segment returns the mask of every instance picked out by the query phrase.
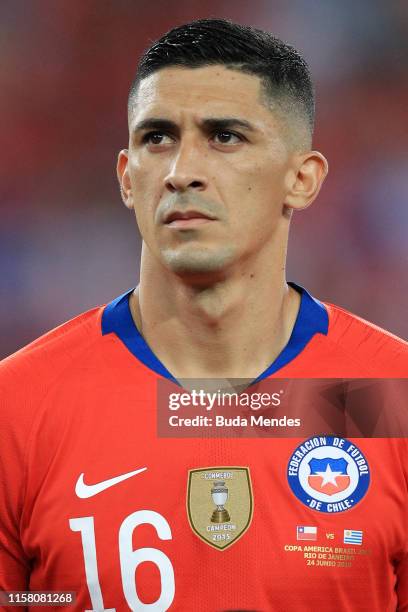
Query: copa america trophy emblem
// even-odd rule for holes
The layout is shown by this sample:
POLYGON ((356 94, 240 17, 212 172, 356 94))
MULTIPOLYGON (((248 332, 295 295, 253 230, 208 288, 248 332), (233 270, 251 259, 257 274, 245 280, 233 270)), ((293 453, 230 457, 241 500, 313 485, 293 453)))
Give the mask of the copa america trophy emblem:
POLYGON ((214 503, 217 507, 213 512, 211 518, 211 522, 216 523, 222 523, 230 521, 230 516, 228 512, 224 507, 224 505, 227 501, 228 497, 228 489, 225 485, 225 482, 218 481, 213 483, 211 491, 211 495, 214 503))

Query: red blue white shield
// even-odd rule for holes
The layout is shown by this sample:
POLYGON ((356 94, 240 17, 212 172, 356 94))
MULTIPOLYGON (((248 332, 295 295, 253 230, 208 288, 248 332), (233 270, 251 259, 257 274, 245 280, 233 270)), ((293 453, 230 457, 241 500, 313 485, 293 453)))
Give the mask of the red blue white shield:
POLYGON ((348 462, 343 458, 339 458, 335 459, 330 457, 326 457, 321 459, 313 458, 308 462, 310 469, 310 474, 308 477, 308 482, 311 488, 319 492, 330 496, 347 489, 350 484, 350 477, 347 472, 348 462))

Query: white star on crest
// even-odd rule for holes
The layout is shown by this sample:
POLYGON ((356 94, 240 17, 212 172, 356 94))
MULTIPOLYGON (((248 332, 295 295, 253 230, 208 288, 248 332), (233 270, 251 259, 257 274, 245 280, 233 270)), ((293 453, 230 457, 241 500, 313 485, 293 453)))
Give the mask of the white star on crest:
POLYGON ((335 472, 331 470, 330 465, 331 464, 327 464, 326 471, 324 472, 317 472, 315 473, 323 478, 321 485, 321 487, 323 487, 327 484, 332 484, 337 487, 338 486, 336 480, 337 476, 341 475, 342 472, 335 472))

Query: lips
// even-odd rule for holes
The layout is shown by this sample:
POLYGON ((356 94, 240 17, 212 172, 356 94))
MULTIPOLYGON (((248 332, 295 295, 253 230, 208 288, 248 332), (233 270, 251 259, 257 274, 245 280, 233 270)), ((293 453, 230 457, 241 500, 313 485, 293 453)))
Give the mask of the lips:
POLYGON ((177 221, 186 221, 195 219, 210 220, 214 220, 214 217, 211 216, 202 212, 193 210, 187 211, 173 211, 168 214, 165 218, 164 223, 167 224, 171 224, 177 221))

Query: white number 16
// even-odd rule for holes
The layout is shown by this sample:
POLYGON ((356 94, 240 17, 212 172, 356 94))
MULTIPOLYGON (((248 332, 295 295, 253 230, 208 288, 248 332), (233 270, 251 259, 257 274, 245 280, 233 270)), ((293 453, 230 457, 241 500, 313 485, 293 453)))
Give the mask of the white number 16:
MULTIPOLYGON (((137 611, 148 610, 156 612, 162 612, 167 611, 173 601, 175 593, 175 584, 173 567, 168 557, 160 550, 148 547, 132 550, 132 537, 134 529, 139 525, 147 523, 155 527, 158 537, 162 540, 168 540, 172 539, 170 526, 163 516, 156 512, 148 510, 141 510, 133 513, 124 520, 119 530, 119 548, 122 582, 124 595, 130 609, 137 611), (136 567, 146 561, 153 562, 159 569, 161 580, 161 591, 160 596, 155 602, 148 604, 141 601, 138 596, 135 580, 136 567)), ((85 612, 116 612, 115 608, 105 608, 100 585, 98 572, 94 524, 93 516, 69 519, 70 529, 81 533, 86 579, 92 605, 92 610, 85 612)))

